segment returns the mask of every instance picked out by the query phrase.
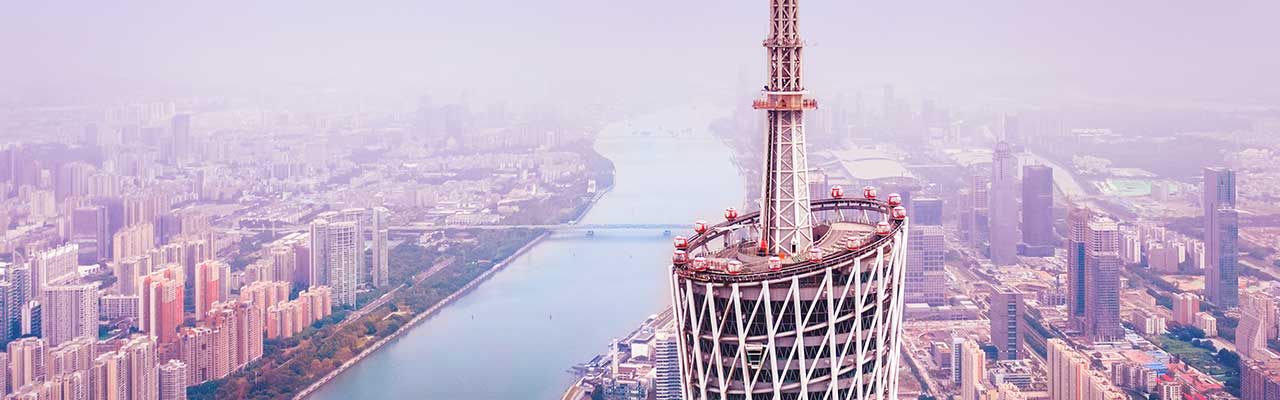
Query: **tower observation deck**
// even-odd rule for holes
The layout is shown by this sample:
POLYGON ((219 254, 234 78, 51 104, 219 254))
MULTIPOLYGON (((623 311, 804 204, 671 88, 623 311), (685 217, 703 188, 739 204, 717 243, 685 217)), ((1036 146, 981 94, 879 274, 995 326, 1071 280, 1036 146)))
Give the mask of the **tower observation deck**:
POLYGON ((769 80, 761 98, 752 107, 767 111, 767 129, 761 212, 741 215, 732 207, 725 210, 723 223, 695 222, 693 237, 676 237, 669 278, 676 326, 683 397, 689 400, 775 399, 779 400, 896 399, 903 306, 903 288, 908 219, 898 194, 879 197, 875 188, 865 187, 860 195, 846 198, 843 188, 832 188, 829 199, 810 200, 804 142, 803 112, 818 105, 807 97, 801 78, 802 43, 798 34, 798 0, 771 0, 771 30, 764 44, 768 52, 769 80))

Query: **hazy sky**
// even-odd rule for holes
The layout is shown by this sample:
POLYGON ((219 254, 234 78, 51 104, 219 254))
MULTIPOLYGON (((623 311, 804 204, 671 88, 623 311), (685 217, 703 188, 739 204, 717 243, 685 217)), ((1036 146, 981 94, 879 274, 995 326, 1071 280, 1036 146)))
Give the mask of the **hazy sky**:
MULTIPOLYGON (((0 85, 35 90, 146 88, 274 87, 293 84, 357 87, 467 90, 484 96, 504 91, 547 97, 567 87, 565 94, 611 96, 677 94, 762 82, 767 1, 693 0, 604 1, 596 0, 391 0, 387 1, 10 2, 0 17, 0 85)), ((1078 90, 1099 96, 1161 97, 1278 104, 1280 57, 1280 1, 885 1, 803 0, 801 32, 810 44, 806 58, 809 83, 826 87, 895 83, 903 87, 1078 90)))

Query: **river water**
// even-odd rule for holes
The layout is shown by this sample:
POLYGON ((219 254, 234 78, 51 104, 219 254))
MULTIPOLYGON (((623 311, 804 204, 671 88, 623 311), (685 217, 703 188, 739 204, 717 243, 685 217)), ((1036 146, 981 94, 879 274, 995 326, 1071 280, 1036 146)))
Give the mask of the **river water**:
MULTIPOLYGON (((671 251, 670 238, 651 230, 620 231, 603 230, 590 237, 581 232, 556 233, 528 251, 480 286, 334 380, 316 393, 314 399, 557 399, 575 378, 565 370, 606 350, 611 339, 623 336, 669 303, 665 274, 671 251)), ((583 219, 581 223, 675 223, 691 225, 697 219, 717 220, 726 206, 740 206, 744 195, 739 175, 730 160, 730 150, 708 132, 709 121, 726 114, 727 110, 703 105, 658 111, 607 126, 597 138, 596 149, 615 163, 615 185, 583 219)))

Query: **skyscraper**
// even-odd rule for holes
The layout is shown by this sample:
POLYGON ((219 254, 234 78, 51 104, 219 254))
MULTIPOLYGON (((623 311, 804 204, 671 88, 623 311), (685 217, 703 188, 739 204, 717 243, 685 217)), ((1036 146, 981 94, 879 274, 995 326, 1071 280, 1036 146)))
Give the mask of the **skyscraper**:
POLYGON ((1052 213, 1053 201, 1053 185, 1052 168, 1042 165, 1027 165, 1023 167, 1022 192, 1022 237, 1029 256, 1053 256, 1053 217, 1052 213))
POLYGON ((961 352, 962 363, 961 374, 961 391, 959 396, 961 400, 978 400, 983 389, 982 380, 985 375, 986 355, 976 341, 970 340, 965 341, 960 349, 952 350, 961 352))
POLYGON ((45 293, 46 303, 43 310, 47 315, 46 326, 42 327, 43 334, 49 346, 55 347, 63 343, 79 337, 97 337, 98 307, 98 295, 96 282, 82 285, 52 286, 46 288, 45 293))
POLYGON ((1004 286, 996 287, 989 301, 989 314, 991 341, 997 350, 998 360, 1013 360, 1025 358, 1022 349, 1023 340, 1020 327, 1025 313, 1022 293, 1014 288, 1004 286))
POLYGON ((990 197, 990 246, 989 250, 992 263, 996 265, 1011 265, 1017 263, 1017 228, 1018 220, 1015 194, 1016 180, 1016 160, 1008 143, 1003 141, 996 144, 992 165, 992 173, 990 197))
POLYGON ((1205 168, 1204 173, 1203 201, 1205 230, 1204 239, 1206 253, 1205 284, 1206 300, 1219 307, 1226 308, 1237 306, 1239 300, 1237 260, 1238 256, 1238 235, 1239 223, 1236 209, 1236 183, 1234 170, 1222 168, 1205 168))
POLYGON ((975 174, 969 177, 969 193, 965 197, 964 214, 961 218, 961 231, 965 236, 964 238, 971 248, 982 251, 988 240, 990 231, 989 188, 989 181, 986 176, 975 174))
POLYGON ((908 236, 908 254, 906 260, 905 295, 905 301, 909 303, 925 303, 935 306, 945 305, 946 284, 945 269, 944 261, 946 249, 944 236, 945 232, 942 226, 934 225, 917 225, 914 220, 908 236))
POLYGON ((7 352, 10 363, 8 367, 11 388, 17 388, 44 379, 46 375, 46 356, 47 348, 44 340, 40 338, 28 337, 11 341, 7 347, 7 352))
POLYGON ((85 264, 89 264, 108 259, 110 248, 106 207, 101 206, 77 207, 72 213, 71 242, 77 245, 79 250, 78 262, 85 264))
POLYGON ((912 225, 943 225, 943 200, 935 198, 918 198, 912 200, 910 204, 911 208, 909 210, 912 221, 912 225))
POLYGON ((1119 255, 1119 229, 1117 223, 1107 218, 1101 218, 1090 222, 1087 226, 1085 264, 1085 304, 1084 317, 1086 334, 1094 341, 1113 341, 1123 338, 1124 332, 1120 317, 1120 294, 1119 277, 1122 266, 1119 255))
POLYGON ((1280 399, 1280 358, 1269 352, 1268 356, 1254 360, 1242 361, 1241 400, 1269 400, 1280 399))
POLYGON ((1092 212, 1086 207, 1073 206, 1068 214, 1067 221, 1068 234, 1066 239, 1068 284, 1067 291, 1068 320, 1070 329, 1084 330, 1084 318, 1086 307, 1086 293, 1085 289, 1086 279, 1086 271, 1085 267, 1087 226, 1092 219, 1092 212))
POLYGON ((684 400, 755 398, 795 399, 804 398, 877 399, 896 398, 902 328, 904 268, 909 222, 899 196, 878 197, 876 189, 868 187, 859 198, 846 198, 833 187, 831 199, 810 201, 804 138, 804 111, 816 108, 816 101, 807 98, 801 79, 801 53, 804 43, 798 35, 798 6, 794 0, 771 0, 771 35, 763 42, 769 53, 769 80, 764 89, 764 99, 753 101, 753 108, 766 110, 767 130, 759 213, 738 214, 736 208, 725 209, 725 221, 710 227, 700 223, 693 238, 676 238, 669 274, 684 400), (836 220, 823 219, 817 227, 811 213, 836 214, 836 220))
POLYGON ((171 118, 170 135, 171 133, 171 150, 167 158, 168 160, 175 161, 182 156, 191 150, 191 135, 190 131, 191 119, 191 114, 177 114, 171 118))
POLYGON ((173 343, 177 341, 177 328, 184 320, 183 315, 184 289, 180 271, 178 266, 172 266, 152 273, 143 278, 141 285, 142 292, 139 330, 154 337, 162 344, 173 343))
POLYGON ((186 400, 187 376, 187 367, 183 362, 177 359, 173 359, 160 365, 158 369, 159 393, 159 400, 186 400))
POLYGON ((372 248, 371 277, 373 286, 378 287, 383 287, 389 285, 389 260, 388 237, 387 220, 389 211, 383 207, 376 207, 372 209, 372 248))
POLYGON ((654 350, 654 362, 656 371, 654 384, 655 400, 682 400, 679 354, 679 346, 675 337, 675 331, 666 329, 656 331, 654 350))
POLYGON ((360 236, 357 223, 353 221, 341 222, 331 222, 323 217, 341 217, 336 213, 325 213, 311 223, 311 241, 312 245, 310 282, 312 286, 326 285, 332 288, 334 301, 341 305, 354 305, 361 272, 358 268, 361 255, 359 251, 360 236))
POLYGON ((230 267, 225 263, 218 261, 207 261, 196 264, 194 280, 195 298, 195 309, 197 319, 204 319, 211 308, 212 304, 227 299, 223 295, 223 287, 228 284, 223 279, 229 272, 230 267))

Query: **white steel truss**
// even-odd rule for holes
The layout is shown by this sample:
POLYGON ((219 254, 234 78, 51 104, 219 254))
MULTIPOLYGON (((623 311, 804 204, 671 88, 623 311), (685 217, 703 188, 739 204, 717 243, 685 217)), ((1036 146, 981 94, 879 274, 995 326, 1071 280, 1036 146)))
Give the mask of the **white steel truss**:
POLYGON ((771 21, 770 36, 763 42, 768 52, 769 81, 765 89, 766 100, 757 103, 756 108, 767 109, 767 130, 763 174, 761 230, 767 253, 777 255, 794 255, 808 252, 813 241, 803 117, 803 109, 815 107, 817 103, 804 99, 805 89, 802 83, 801 56, 803 45, 798 33, 798 0, 771 0, 771 21))
POLYGON ((672 296, 685 400, 800 400, 896 400, 902 317, 906 230, 905 224, 874 251, 830 268, 755 282, 716 282, 693 279, 671 271, 672 296))

